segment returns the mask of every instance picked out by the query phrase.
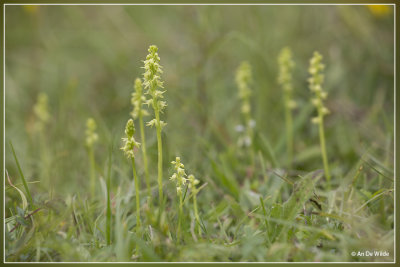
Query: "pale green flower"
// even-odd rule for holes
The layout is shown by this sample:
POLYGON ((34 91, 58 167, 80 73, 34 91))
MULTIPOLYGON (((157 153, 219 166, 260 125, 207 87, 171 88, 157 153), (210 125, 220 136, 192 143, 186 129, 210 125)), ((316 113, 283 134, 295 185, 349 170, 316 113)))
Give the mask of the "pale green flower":
POLYGON ((127 138, 122 138, 124 145, 121 149, 127 157, 128 158, 134 158, 134 149, 140 146, 140 143, 136 142, 134 138, 135 129, 134 124, 132 119, 129 119, 126 125, 125 131, 126 137, 127 138))
POLYGON ((50 118, 48 102, 48 97, 46 93, 40 92, 37 98, 37 101, 33 108, 34 113, 38 119, 35 126, 38 131, 43 131, 50 118))
POLYGON ((86 132, 86 145, 89 147, 91 147, 94 143, 98 141, 98 135, 95 131, 97 127, 95 120, 92 118, 88 118, 86 124, 86 129, 85 134, 86 132))
POLYGON ((178 196, 182 193, 182 190, 187 181, 186 174, 184 169, 184 165, 181 163, 180 158, 181 157, 176 157, 176 160, 171 162, 174 166, 175 172, 170 178, 170 180, 175 182, 178 196))

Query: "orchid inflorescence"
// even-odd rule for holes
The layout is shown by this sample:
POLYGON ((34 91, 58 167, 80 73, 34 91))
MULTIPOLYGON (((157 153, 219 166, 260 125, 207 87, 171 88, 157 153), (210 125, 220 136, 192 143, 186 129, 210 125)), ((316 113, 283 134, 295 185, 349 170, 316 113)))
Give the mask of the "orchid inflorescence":
POLYGON ((251 108, 250 97, 252 93, 250 86, 252 82, 252 72, 250 64, 245 61, 240 64, 237 70, 235 79, 239 90, 239 94, 238 95, 241 101, 241 111, 244 121, 244 126, 240 125, 236 126, 236 130, 243 133, 243 136, 240 137, 238 141, 239 146, 244 146, 249 147, 252 143, 253 133, 253 129, 255 126, 255 122, 251 116, 251 108))
POLYGON ((281 51, 278 58, 279 71, 278 82, 281 86, 285 94, 285 104, 288 109, 293 109, 296 107, 296 103, 292 98, 292 93, 293 89, 292 82, 292 75, 291 71, 295 65, 293 60, 292 59, 292 53, 289 47, 284 47, 281 51))
POLYGON ((132 119, 129 119, 126 125, 125 129, 125 133, 126 137, 121 140, 124 142, 124 146, 120 148, 123 150, 127 158, 135 158, 134 151, 135 148, 140 146, 140 143, 136 142, 135 138, 134 137, 135 129, 134 124, 132 119))
POLYGON ((46 93, 40 92, 37 98, 37 101, 33 108, 34 113, 38 119, 38 121, 35 126, 36 126, 37 131, 43 131, 45 126, 48 122, 50 119, 49 109, 48 102, 48 97, 46 93))
POLYGON ((174 166, 175 172, 170 178, 170 180, 175 182, 176 184, 177 195, 179 196, 182 194, 182 190, 185 184, 188 179, 186 178, 187 176, 184 169, 184 165, 181 163, 180 158, 181 157, 176 157, 176 160, 171 162, 174 166))
MULTIPOLYGON (((147 100, 146 104, 150 105, 151 104, 155 113, 162 113, 164 108, 167 106, 166 102, 161 100, 165 91, 158 90, 158 88, 164 88, 163 83, 160 76, 163 72, 162 67, 159 63, 160 62, 160 58, 157 53, 158 49, 156 45, 151 45, 148 50, 149 54, 148 54, 144 63, 144 67, 145 71, 144 75, 144 88, 148 91, 145 93, 150 95, 151 99, 147 100)), ((167 124, 157 118, 158 114, 156 114, 156 118, 152 120, 147 123, 148 126, 156 126, 162 128, 167 124)))
POLYGON ((94 143, 98 141, 98 135, 95 131, 97 127, 95 120, 92 118, 88 118, 86 124, 86 132, 85 130, 86 138, 86 144, 88 147, 92 147, 94 143))
POLYGON ((131 113, 130 113, 133 118, 134 119, 138 118, 140 115, 145 116, 149 115, 149 113, 144 109, 143 108, 143 104, 147 103, 145 96, 143 95, 142 88, 142 82, 140 78, 136 78, 134 85, 134 90, 136 90, 132 93, 131 102, 133 109, 131 113))
POLYGON ((321 63, 322 56, 319 52, 314 52, 313 56, 310 61, 309 74, 310 72, 311 76, 308 80, 310 89, 316 96, 311 100, 312 104, 316 107, 318 112, 318 116, 313 118, 312 121, 314 123, 321 123, 321 117, 325 116, 325 115, 329 114, 329 110, 325 106, 323 102, 327 97, 327 93, 322 89, 322 85, 324 80, 324 76, 321 72, 325 69, 325 65, 321 63))

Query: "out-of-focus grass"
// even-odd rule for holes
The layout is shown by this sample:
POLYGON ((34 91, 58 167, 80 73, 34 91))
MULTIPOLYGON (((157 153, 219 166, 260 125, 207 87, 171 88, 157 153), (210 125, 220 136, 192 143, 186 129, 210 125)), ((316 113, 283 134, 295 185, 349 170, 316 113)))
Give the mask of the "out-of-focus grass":
MULTIPOLYGON (((197 261, 346 261, 391 260, 393 256, 393 85, 393 11, 378 16, 364 6, 43 6, 28 9, 21 6, 6 6, 6 140, 12 142, 34 199, 44 207, 27 224, 17 213, 22 201, 19 193, 10 187, 6 188, 6 217, 10 219, 8 226, 25 223, 6 236, 6 256, 9 261, 102 261, 131 260, 130 250, 139 238, 131 230, 134 226, 134 199, 129 166, 122 153, 115 148, 112 157, 111 192, 113 224, 112 245, 106 246, 106 186, 110 143, 120 139, 131 108, 129 99, 134 79, 141 76, 143 61, 148 45, 158 45, 164 72, 167 108, 163 118, 168 124, 163 133, 165 180, 172 171, 169 163, 177 155, 184 159, 187 169, 207 185, 198 196, 199 208, 204 225, 204 237, 196 244, 188 231, 185 246, 175 246, 169 233, 175 229, 156 229, 139 243, 143 256, 140 260, 197 261), (323 55, 326 66, 325 87, 329 94, 326 104, 331 111, 325 123, 328 155, 332 170, 333 191, 325 192, 322 178, 314 187, 323 208, 319 215, 305 213, 292 220, 279 213, 292 193, 293 187, 278 176, 282 176, 296 183, 309 172, 322 168, 317 129, 309 123, 314 111, 309 101, 311 94, 307 85, 308 60, 316 49, 323 55), (257 157, 255 170, 249 169, 248 155, 236 148, 237 134, 234 127, 240 123, 239 101, 233 73, 243 59, 252 65, 254 77, 252 110, 256 123, 255 149, 257 157), (277 84, 277 55, 283 46, 290 46, 294 56, 294 99, 300 104, 294 115, 294 163, 291 170, 286 169, 284 109, 282 102, 282 92, 277 84), (89 175, 84 139, 85 121, 92 116, 98 122, 100 139, 95 149, 96 171, 101 178, 96 199, 88 199, 89 175), (32 110, 39 92, 48 93, 51 118, 44 132, 46 144, 40 143, 34 129, 36 119, 32 110), (391 250, 390 258, 351 258, 350 251, 364 249, 391 250), (271 242, 273 229, 265 225, 265 221, 288 230, 289 238, 271 242), (266 214, 260 208, 260 195, 264 200, 266 214), (43 166, 52 166, 44 173, 49 177, 41 177, 43 166), (40 151, 44 151, 48 162, 44 165, 40 151), (355 175, 362 164, 362 172, 355 175)), ((157 143, 154 130, 146 129, 152 186, 156 193, 156 177, 157 143)), ((6 146, 6 166, 14 185, 21 187, 18 170, 10 149, 6 146)), ((169 214, 163 219, 166 224, 175 220, 174 201, 170 201, 169 214)), ((165 187, 167 198, 174 198, 174 187, 168 183, 165 187)))

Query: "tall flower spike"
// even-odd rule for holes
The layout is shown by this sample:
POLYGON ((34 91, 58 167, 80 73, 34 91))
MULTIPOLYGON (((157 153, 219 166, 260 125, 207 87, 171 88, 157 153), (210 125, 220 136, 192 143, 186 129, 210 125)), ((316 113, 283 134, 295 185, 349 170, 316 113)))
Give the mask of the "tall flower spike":
POLYGON ((148 54, 144 63, 144 67, 145 71, 144 75, 144 81, 143 85, 146 90, 146 94, 148 94, 153 98, 147 101, 147 104, 152 104, 154 110, 158 109, 157 110, 162 113, 163 110, 166 106, 166 102, 161 100, 165 91, 158 90, 158 88, 163 88, 163 81, 161 81, 162 67, 159 63, 160 62, 160 58, 157 53, 158 49, 156 45, 151 45, 148 50, 149 54, 148 54))
MULTIPOLYGON (((136 234, 138 234, 140 230, 141 221, 140 216, 140 187, 139 180, 137 176, 134 151, 135 147, 139 147, 139 143, 135 141, 134 137, 135 131, 134 123, 132 119, 129 119, 126 125, 125 129, 125 133, 126 137, 121 139, 124 143, 124 145, 121 149, 129 160, 130 158, 132 162, 132 169, 134 180, 135 186, 136 208, 136 234)), ((136 247, 136 251, 140 250, 139 249, 138 244, 136 247)))
POLYGON ((278 57, 279 72, 278 79, 278 83, 281 87, 283 91, 284 97, 285 116, 286 128, 287 157, 289 166, 291 165, 293 156, 293 126, 292 111, 296 106, 296 102, 293 100, 292 95, 293 88, 292 85, 292 70, 294 66, 294 63, 292 59, 292 54, 290 48, 286 47, 281 50, 281 51, 278 57))
MULTIPOLYGON (((134 85, 134 90, 136 90, 132 94, 131 102, 133 106, 133 110, 131 114, 133 118, 139 121, 140 132, 142 147, 143 162, 146 182, 148 199, 150 200, 151 196, 150 178, 149 175, 147 158, 146 143, 145 133, 144 130, 143 117, 150 114, 143 108, 143 104, 146 103, 146 99, 143 93, 142 86, 142 82, 140 78, 136 78, 134 85)), ((152 203, 149 201, 149 205, 152 203)))
POLYGON ((293 101, 292 96, 293 87, 292 86, 292 74, 291 72, 295 64, 294 63, 292 59, 292 53, 290 49, 291 48, 286 47, 281 50, 281 51, 278 58, 279 70, 278 82, 281 86, 284 91, 286 96, 285 98, 285 102, 286 106, 290 109, 292 109, 296 107, 296 103, 293 101))
POLYGON ((242 135, 238 140, 239 146, 245 146, 249 147, 251 145, 253 136, 253 129, 255 125, 255 121, 251 117, 251 112, 250 97, 252 93, 250 86, 252 82, 252 73, 250 64, 245 61, 240 64, 237 70, 235 79, 239 90, 238 94, 241 101, 241 112, 244 119, 244 124, 245 124, 242 135))
POLYGON ((135 130, 134 124, 132 119, 129 119, 127 123, 125 128, 125 132, 126 138, 122 138, 124 145, 124 146, 120 149, 123 150, 128 159, 129 158, 134 158, 134 151, 135 147, 139 147, 140 145, 140 143, 136 142, 133 136, 134 136, 135 130))
POLYGON ((146 99, 144 95, 143 94, 142 87, 142 83, 141 79, 137 78, 134 84, 134 88, 135 92, 132 93, 131 104, 133 105, 133 109, 131 113, 131 115, 134 119, 138 118, 141 113, 142 116, 146 116, 149 115, 147 111, 143 108, 143 104, 146 103, 146 99))
POLYGON ((181 231, 181 227, 183 216, 183 196, 182 192, 184 188, 184 186, 187 181, 186 174, 184 169, 184 165, 180 162, 180 157, 176 157, 176 160, 171 162, 174 166, 175 172, 170 178, 170 180, 175 182, 176 186, 177 194, 179 198, 179 209, 178 222, 177 233, 177 237, 178 241, 180 239, 181 231))
POLYGON ((148 126, 155 126, 157 133, 158 159, 158 176, 159 198, 159 203, 161 207, 163 202, 162 179, 163 174, 162 167, 163 169, 162 158, 162 143, 161 132, 166 123, 160 120, 160 114, 166 106, 166 102, 162 101, 165 91, 158 90, 163 87, 163 83, 161 80, 162 68, 160 64, 160 58, 157 53, 158 49, 156 45, 151 45, 148 50, 149 53, 144 61, 144 67, 145 71, 143 75, 144 80, 143 84, 147 94, 152 97, 145 104, 151 104, 154 111, 155 118, 147 123, 148 126))
POLYGON ((198 183, 199 185, 199 180, 195 178, 195 176, 191 174, 191 175, 188 176, 189 186, 188 184, 190 190, 192 190, 193 194, 196 194, 197 193, 197 189, 196 187, 198 183))
POLYGON ((181 163, 180 158, 181 157, 176 157, 176 160, 171 162, 174 166, 175 172, 170 178, 170 180, 175 182, 176 184, 177 195, 180 196, 181 196, 182 192, 182 190, 187 180, 186 175, 184 168, 184 165, 181 163))
POLYGON ((94 143, 97 142, 98 138, 98 136, 96 132, 95 131, 97 127, 95 120, 92 118, 88 118, 86 124, 86 132, 85 130, 86 136, 86 145, 89 147, 93 146, 94 143))
POLYGON ((315 51, 314 54, 310 61, 309 74, 310 72, 311 76, 308 80, 310 89, 314 94, 315 97, 311 99, 312 104, 317 108, 318 113, 318 117, 313 118, 312 121, 314 123, 319 123, 321 117, 325 116, 325 115, 329 114, 329 110, 325 107, 323 102, 327 97, 327 93, 322 89, 322 85, 324 80, 324 76, 322 72, 325 66, 321 63, 322 59, 322 55, 315 51))
POLYGON ((35 114, 38 119, 38 121, 36 125, 37 130, 39 131, 43 130, 50 118, 48 103, 48 97, 46 93, 41 92, 38 96, 36 104, 35 104, 33 109, 35 114))
POLYGON ((309 72, 311 76, 308 80, 310 90, 314 93, 314 97, 311 101, 316 108, 318 113, 317 117, 312 118, 312 123, 318 124, 321 150, 327 184, 328 190, 330 187, 330 173, 327 155, 325 143, 324 126, 323 119, 324 121, 324 116, 328 114, 329 110, 324 106, 323 100, 327 98, 327 92, 323 91, 322 87, 324 76, 322 72, 325 66, 321 63, 322 59, 322 55, 315 51, 310 61, 309 72))
POLYGON ((242 101, 241 113, 246 114, 250 113, 250 108, 249 97, 250 97, 252 93, 250 87, 251 82, 252 84, 252 78, 251 67, 249 63, 245 61, 241 63, 236 72, 236 82, 239 89, 239 97, 242 101))

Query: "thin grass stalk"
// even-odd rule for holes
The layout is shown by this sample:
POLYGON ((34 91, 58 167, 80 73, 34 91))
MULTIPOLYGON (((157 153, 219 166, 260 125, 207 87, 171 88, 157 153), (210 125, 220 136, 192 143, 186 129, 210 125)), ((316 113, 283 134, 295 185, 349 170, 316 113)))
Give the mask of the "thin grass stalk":
POLYGON ((111 186, 111 176, 112 156, 112 144, 110 149, 109 156, 108 171, 107 176, 107 201, 106 220, 106 235, 107 245, 111 245, 111 200, 110 196, 111 186))
POLYGON ((96 181, 95 180, 95 163, 93 147, 91 146, 88 147, 88 152, 90 164, 90 187, 91 197, 94 198, 95 196, 96 181))
POLYGON ((193 193, 193 200, 194 212, 197 224, 198 230, 199 235, 201 235, 201 231, 200 220, 198 213, 197 202, 197 191, 194 195, 193 193))
MULTIPOLYGON (((290 107, 286 106, 285 111, 286 132, 287 146, 288 165, 291 166, 293 161, 293 123, 292 112, 290 107)), ((286 94, 287 101, 289 101, 289 98, 286 94)))
POLYGON ((25 178, 18 160, 13 146, 11 140, 9 143, 11 147, 13 155, 19 171, 24 188, 28 197, 28 200, 30 205, 33 210, 34 208, 34 206, 32 197, 27 183, 25 178))
POLYGON ((325 142, 325 138, 323 122, 323 115, 320 111, 318 116, 320 120, 319 125, 319 132, 321 151, 323 161, 324 169, 325 174, 327 183, 327 189, 330 190, 331 184, 331 176, 328 161, 327 155, 325 142))

